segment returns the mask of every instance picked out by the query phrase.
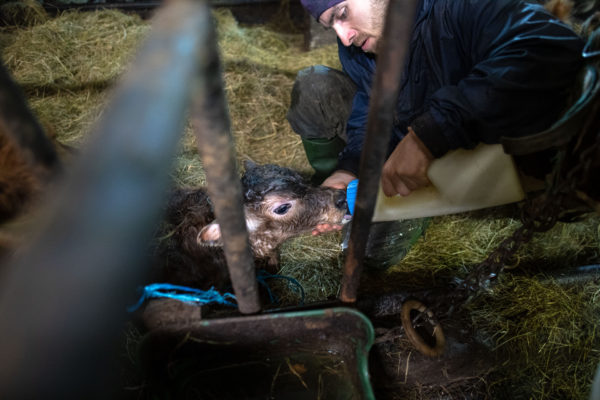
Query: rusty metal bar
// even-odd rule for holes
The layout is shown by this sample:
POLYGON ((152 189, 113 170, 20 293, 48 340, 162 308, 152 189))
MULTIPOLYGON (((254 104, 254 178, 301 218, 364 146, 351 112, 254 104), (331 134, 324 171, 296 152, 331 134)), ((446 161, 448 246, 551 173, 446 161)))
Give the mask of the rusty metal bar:
POLYGON ((12 262, 4 266, 0 291, 0 393, 2 398, 117 398, 116 344, 122 333, 122 325, 127 318, 126 307, 136 300, 136 287, 142 284, 149 268, 148 245, 157 224, 170 180, 169 174, 186 118, 191 92, 190 83, 197 74, 207 48, 205 32, 210 22, 210 11, 205 3, 191 0, 170 3, 156 15, 150 36, 140 49, 134 63, 118 85, 111 102, 65 181, 57 190, 56 197, 48 200, 49 207, 38 221, 38 231, 28 244, 12 262))
POLYGON ((396 104, 405 57, 408 52, 410 38, 414 21, 415 12, 418 0, 391 0, 388 6, 384 30, 382 35, 383 43, 377 62, 377 68, 371 93, 366 135, 361 156, 358 189, 348 251, 345 262, 340 299, 346 303, 352 303, 356 301, 370 225, 372 220, 381 173, 392 131, 394 108, 396 104))
POLYGON ((0 124, 5 128, 4 131, 16 142, 30 164, 43 166, 52 172, 57 172, 60 168, 60 162, 57 154, 52 144, 34 115, 28 106, 24 95, 20 87, 14 82, 5 66, 0 61, 0 124))
POLYGON ((191 119, 198 141, 198 148, 204 165, 207 178, 207 189, 215 210, 215 214, 220 225, 228 268, 240 312, 244 314, 258 313, 261 309, 253 257, 249 244, 243 209, 243 200, 240 179, 237 173, 228 109, 223 85, 220 60, 216 43, 215 32, 211 22, 210 37, 207 44, 208 56, 203 67, 207 69, 207 74, 200 74, 194 85, 194 95, 192 100, 191 119))

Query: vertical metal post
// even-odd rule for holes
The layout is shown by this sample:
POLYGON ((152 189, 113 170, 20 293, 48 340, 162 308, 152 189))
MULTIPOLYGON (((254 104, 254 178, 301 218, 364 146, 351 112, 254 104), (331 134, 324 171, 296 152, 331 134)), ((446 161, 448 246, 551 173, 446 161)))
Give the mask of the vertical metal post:
POLYGON ((160 211, 167 193, 172 162, 186 120, 191 91, 189 83, 197 73, 206 51, 205 32, 210 20, 210 10, 205 2, 189 1, 171 2, 156 15, 149 38, 141 48, 134 62, 113 93, 111 101, 85 147, 54 197, 48 200, 49 207, 43 217, 37 220, 38 232, 10 264, 3 266, 0 297, 0 398, 100 399, 115 398, 114 371, 115 345, 122 333, 122 324, 127 319, 126 308, 136 297, 135 288, 142 284, 149 269, 148 244, 159 221, 160 211))
POLYGON ((237 171, 227 103, 223 87, 221 68, 214 28, 211 24, 207 50, 208 56, 202 67, 206 71, 198 74, 194 87, 194 95, 192 101, 191 117, 207 178, 207 188, 221 228, 226 259, 239 310, 242 314, 250 314, 259 312, 261 308, 259 297, 253 257, 249 244, 243 209, 243 200, 240 181, 237 171))
POLYGON ((347 256, 345 261, 340 300, 351 304, 356 301, 368 236, 381 177, 381 173, 392 131, 394 110, 397 100, 401 78, 404 68, 406 55, 408 51, 418 0, 390 0, 388 7, 382 39, 382 46, 378 57, 373 89, 371 93, 366 135, 361 156, 358 188, 347 256))

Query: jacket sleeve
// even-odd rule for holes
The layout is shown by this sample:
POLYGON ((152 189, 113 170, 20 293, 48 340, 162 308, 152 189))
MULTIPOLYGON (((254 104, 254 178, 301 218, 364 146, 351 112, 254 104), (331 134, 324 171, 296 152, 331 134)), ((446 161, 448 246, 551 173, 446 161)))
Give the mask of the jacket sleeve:
POLYGON ((352 110, 346 126, 346 132, 348 139, 346 146, 340 154, 337 168, 349 171, 357 175, 358 174, 361 151, 365 135, 368 115, 369 99, 371 88, 372 77, 375 71, 375 59, 353 47, 346 47, 338 40, 338 49, 340 61, 344 70, 357 86, 357 90, 353 100, 352 110))
POLYGON ((479 142, 498 143, 502 136, 517 137, 539 132, 550 126, 564 110, 569 92, 582 65, 581 52, 584 43, 569 27, 552 17, 540 6, 522 2, 493 0, 473 2, 437 1, 428 21, 422 25, 420 33, 427 65, 435 79, 450 81, 452 77, 446 77, 444 67, 448 58, 442 42, 448 38, 459 42, 452 45, 460 52, 452 55, 468 61, 467 73, 454 84, 441 85, 431 96, 422 113, 411 122, 413 129, 435 157, 440 157, 450 150, 457 148, 472 148, 479 142))

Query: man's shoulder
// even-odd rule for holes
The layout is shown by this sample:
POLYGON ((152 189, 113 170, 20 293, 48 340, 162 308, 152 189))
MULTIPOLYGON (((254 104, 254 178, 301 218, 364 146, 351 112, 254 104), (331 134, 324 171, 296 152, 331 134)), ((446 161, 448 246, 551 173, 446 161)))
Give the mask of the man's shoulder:
POLYGON ((375 56, 366 53, 355 46, 344 46, 338 39, 338 52, 340 61, 345 70, 350 73, 353 69, 363 70, 370 73, 374 72, 376 63, 375 56))
POLYGON ((507 13, 522 9, 524 7, 541 7, 536 0, 422 0, 420 12, 422 16, 429 18, 445 20, 456 18, 469 20, 480 19, 493 19, 496 14, 507 13))

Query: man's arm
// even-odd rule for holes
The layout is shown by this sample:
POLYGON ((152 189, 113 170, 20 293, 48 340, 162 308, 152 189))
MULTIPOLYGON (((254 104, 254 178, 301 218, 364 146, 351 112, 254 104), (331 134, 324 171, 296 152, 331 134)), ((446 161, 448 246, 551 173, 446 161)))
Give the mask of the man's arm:
POLYGON ((332 188, 346 190, 349 183, 353 180, 357 178, 355 174, 351 172, 343 170, 337 170, 325 180, 322 184, 322 186, 330 187, 332 188))
MULTIPOLYGON (((438 81, 446 83, 433 93, 426 109, 410 123, 409 133, 398 145, 385 164, 382 176, 382 184, 385 195, 405 194, 428 184, 427 170, 433 158, 442 157, 447 151, 459 148, 474 148, 479 142, 498 143, 502 136, 521 136, 538 132, 546 128, 557 119, 565 105, 569 89, 581 65, 580 54, 583 43, 568 27, 547 15, 540 6, 480 1, 476 3, 465 3, 452 8, 455 14, 447 28, 458 41, 465 44, 474 64, 462 79, 455 82, 452 73, 460 72, 461 51, 461 47, 445 49, 430 49, 429 54, 434 54, 429 67, 438 81), (489 18, 490 8, 495 9, 499 16, 482 24, 489 18)), ((422 33, 424 44, 436 43, 442 39, 432 36, 426 25, 422 33)), ((441 8, 446 1, 437 2, 441 8)))
POLYGON ((386 196, 392 196, 396 194, 406 196, 416 189, 430 185, 430 183, 427 172, 433 158, 432 154, 409 126, 407 135, 403 138, 389 157, 383 166, 381 182, 383 191, 386 196))
POLYGON ((360 49, 353 46, 345 47, 338 41, 338 48, 340 61, 344 71, 356 85, 356 91, 353 99, 351 112, 346 125, 347 143, 340 155, 338 161, 337 169, 353 173, 354 175, 358 175, 359 164, 367 123, 369 104, 369 100, 372 83, 372 78, 375 72, 375 59, 365 53, 360 49))
MULTIPOLYGON (((539 5, 517 2, 496 2, 492 0, 456 3, 446 0, 434 3, 440 8, 452 3, 452 16, 447 18, 446 36, 456 38, 457 47, 429 48, 428 54, 432 54, 428 64, 434 80, 443 84, 432 93, 426 107, 410 124, 418 136, 435 158, 442 157, 447 151, 459 148, 473 148, 479 143, 499 143, 502 136, 517 137, 542 131, 552 124, 564 109, 569 92, 581 66, 581 51, 584 43, 569 27, 552 17, 539 5)), ((440 42, 444 39, 433 34, 429 28, 440 21, 436 18, 424 26, 421 33, 424 46, 440 42)))

